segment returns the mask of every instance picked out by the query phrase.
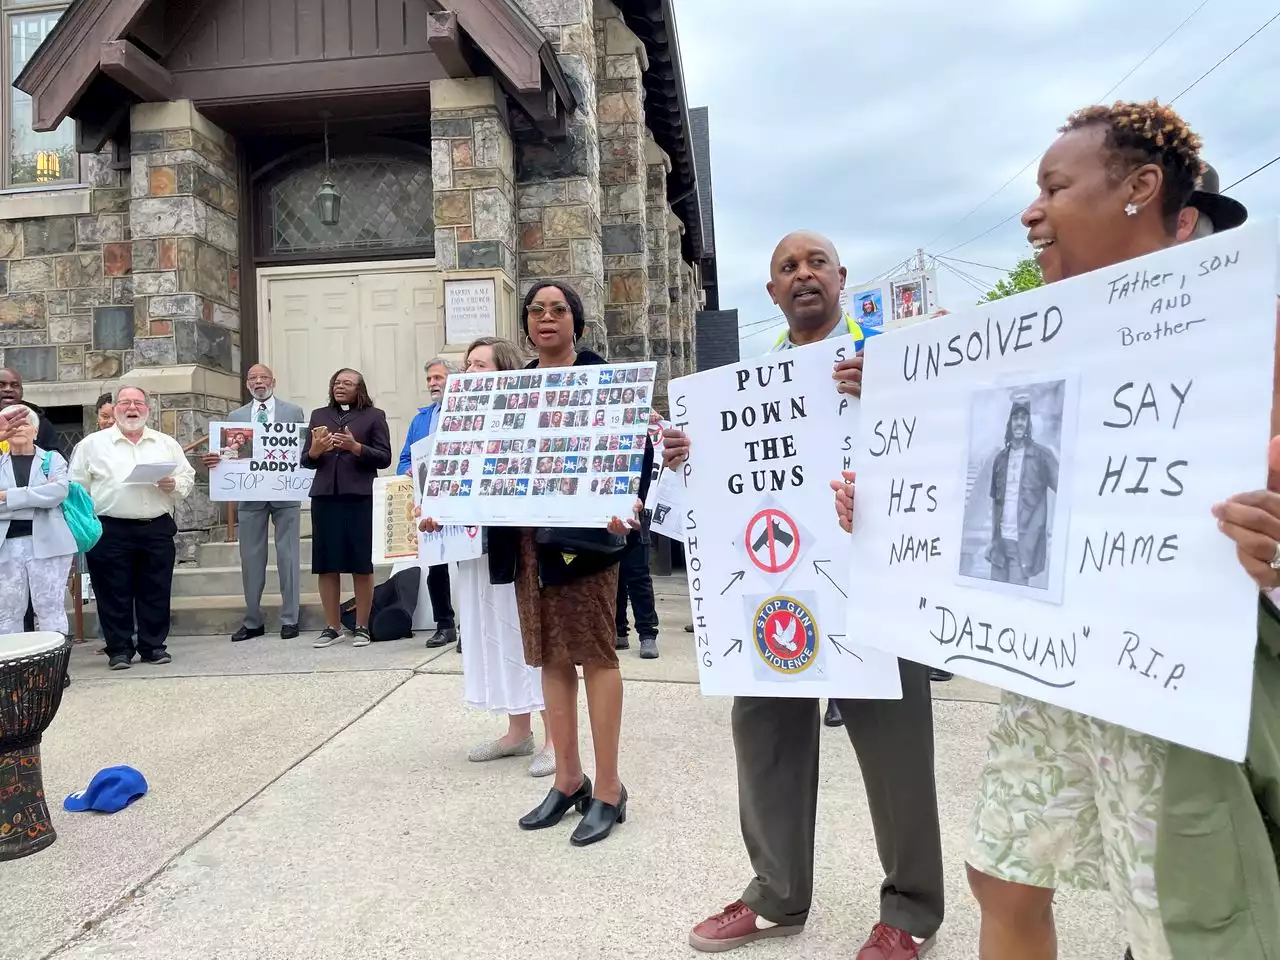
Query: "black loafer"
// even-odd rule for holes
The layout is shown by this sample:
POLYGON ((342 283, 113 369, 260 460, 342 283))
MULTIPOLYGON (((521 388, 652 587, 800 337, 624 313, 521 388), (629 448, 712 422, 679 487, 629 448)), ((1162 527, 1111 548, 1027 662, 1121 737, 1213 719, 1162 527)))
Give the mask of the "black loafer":
POLYGON ((829 727, 838 727, 843 725, 844 721, 835 700, 828 700, 828 704, 824 716, 824 724, 829 727))
POLYGON ((577 807, 579 813, 585 813, 591 803, 592 787, 590 779, 584 775, 582 785, 570 796, 553 787, 539 806, 518 820, 520 828, 526 830, 537 830, 555 826, 571 808, 577 807))
POLYGON ((265 635, 265 627, 251 628, 243 626, 231 636, 231 642, 242 642, 249 639, 261 637, 265 635))
POLYGON ((583 819, 573 833, 570 839, 572 845, 581 847, 601 841, 609 836, 615 824, 625 823, 628 794, 623 785, 618 805, 608 804, 596 798, 592 798, 583 819))
POLYGON ((426 642, 425 646, 432 649, 446 646, 450 644, 456 644, 459 640, 456 628, 452 627, 438 628, 426 642))
POLYGON ((282 624, 280 631, 281 638, 286 640, 291 639, 296 639, 299 635, 299 627, 295 624, 282 624))
POLYGON ((929 673, 929 679, 933 682, 946 682, 952 680, 954 676, 952 673, 935 668, 930 668, 929 673))

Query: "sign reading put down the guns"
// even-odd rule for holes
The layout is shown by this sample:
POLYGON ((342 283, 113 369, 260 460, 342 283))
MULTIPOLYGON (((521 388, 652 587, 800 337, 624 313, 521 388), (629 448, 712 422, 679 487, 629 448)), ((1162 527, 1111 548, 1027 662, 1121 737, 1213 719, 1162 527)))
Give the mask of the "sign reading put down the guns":
POLYGON ((299 501, 308 499, 314 471, 299 466, 307 424, 296 423, 215 422, 209 425, 210 449, 221 454, 221 462, 210 471, 210 499, 216 501, 260 502, 265 501, 299 501))
POLYGON ((847 628, 852 640, 1237 761, 1244 757, 1257 623, 1258 594, 1210 512, 1215 503, 1264 485, 1276 331, 1277 233, 1274 222, 1231 231, 871 340, 867 345, 861 427, 855 458, 857 478, 853 571, 862 599, 847 628))
POLYGON ((678 379, 670 387, 673 423, 691 436, 691 457, 684 467, 682 503, 687 564, 702 689, 706 695, 823 696, 896 699, 901 695, 896 658, 852 644, 846 636, 848 538, 838 525, 828 481, 839 477, 857 422, 857 401, 837 393, 832 377, 833 364, 852 353, 853 338, 845 337, 678 379))

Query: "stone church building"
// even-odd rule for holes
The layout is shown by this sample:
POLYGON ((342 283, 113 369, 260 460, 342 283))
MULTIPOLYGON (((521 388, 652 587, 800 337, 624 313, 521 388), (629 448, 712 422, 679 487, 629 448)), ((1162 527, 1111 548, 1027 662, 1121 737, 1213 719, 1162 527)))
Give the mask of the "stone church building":
MULTIPOLYGON (((661 380, 695 370, 695 325, 699 310, 718 310, 705 114, 687 104, 671 0, 72 0, 0 0, 11 38, 2 63, 10 93, 0 111, 7 146, 0 164, 0 350, 68 440, 84 429, 96 396, 128 382, 152 391, 157 426, 189 445, 242 398, 243 371, 257 360, 276 370, 280 395, 309 409, 322 403, 330 374, 343 365, 362 370, 398 444, 425 395, 422 364, 437 353, 456 357, 478 329, 473 318, 449 330, 445 321, 448 291, 479 288, 500 335, 519 340, 519 297, 537 279, 563 279, 582 293, 591 323, 587 344, 614 359, 656 358, 661 380)), ((192 541, 218 522, 208 501, 197 497, 178 518, 192 541)))

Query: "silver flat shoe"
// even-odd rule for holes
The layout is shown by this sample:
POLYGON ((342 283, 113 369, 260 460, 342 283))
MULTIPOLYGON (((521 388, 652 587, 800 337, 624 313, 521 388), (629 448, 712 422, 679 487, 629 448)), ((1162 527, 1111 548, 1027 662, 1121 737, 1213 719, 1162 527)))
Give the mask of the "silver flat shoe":
POLYGON ((529 769, 530 776, 537 778, 553 775, 556 771, 554 749, 543 749, 533 756, 529 769))
POLYGON ((485 762, 508 757, 529 756, 534 752, 534 737, 530 735, 518 744, 514 746, 506 746, 499 740, 491 741, 474 747, 468 754, 468 760, 472 762, 485 762))

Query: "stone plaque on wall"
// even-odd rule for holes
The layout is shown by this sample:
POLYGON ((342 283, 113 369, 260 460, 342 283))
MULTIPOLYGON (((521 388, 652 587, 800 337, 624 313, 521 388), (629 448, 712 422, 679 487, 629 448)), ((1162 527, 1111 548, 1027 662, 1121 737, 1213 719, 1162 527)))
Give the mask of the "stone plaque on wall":
POLYGON ((496 284, 494 278, 478 278, 474 279, 452 279, 444 281, 445 323, 445 342, 451 344, 467 344, 480 337, 497 335, 497 321, 496 284))

